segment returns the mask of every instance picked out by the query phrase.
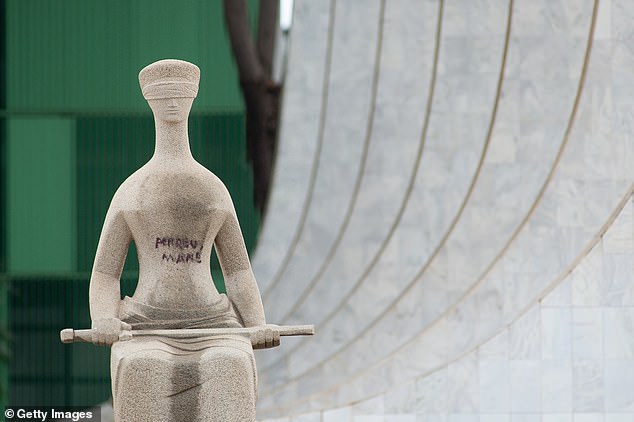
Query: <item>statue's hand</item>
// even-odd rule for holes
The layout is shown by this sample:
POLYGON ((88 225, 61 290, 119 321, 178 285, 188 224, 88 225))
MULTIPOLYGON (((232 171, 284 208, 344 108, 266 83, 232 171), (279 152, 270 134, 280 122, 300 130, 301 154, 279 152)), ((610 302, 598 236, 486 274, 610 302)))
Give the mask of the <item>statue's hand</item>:
POLYGON ((268 324, 257 327, 258 329, 255 333, 253 341, 252 339, 253 349, 262 349, 276 347, 280 345, 280 336, 279 329, 278 325, 268 324))
POLYGON ((131 330, 131 326, 128 324, 116 318, 103 318, 92 321, 93 338, 92 341, 94 345, 109 346, 118 341, 121 333, 126 330, 131 330))

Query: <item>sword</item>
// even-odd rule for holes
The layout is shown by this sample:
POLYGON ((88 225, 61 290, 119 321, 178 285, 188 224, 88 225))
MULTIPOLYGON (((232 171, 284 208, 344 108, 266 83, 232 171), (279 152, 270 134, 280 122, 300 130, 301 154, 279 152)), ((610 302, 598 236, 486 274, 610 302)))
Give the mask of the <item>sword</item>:
MULTIPOLYGON (((178 339, 194 338, 206 336, 237 335, 248 336, 253 343, 257 341, 258 333, 269 329, 279 333, 280 336, 307 336, 314 335, 314 325, 300 325, 280 326, 269 324, 261 326, 242 328, 213 328, 191 329, 167 329, 125 330, 120 333, 119 337, 119 341, 126 341, 136 337, 157 336, 178 339)), ((60 338, 62 343, 68 343, 83 342, 92 343, 94 330, 90 329, 77 329, 68 328, 60 331, 60 338)))

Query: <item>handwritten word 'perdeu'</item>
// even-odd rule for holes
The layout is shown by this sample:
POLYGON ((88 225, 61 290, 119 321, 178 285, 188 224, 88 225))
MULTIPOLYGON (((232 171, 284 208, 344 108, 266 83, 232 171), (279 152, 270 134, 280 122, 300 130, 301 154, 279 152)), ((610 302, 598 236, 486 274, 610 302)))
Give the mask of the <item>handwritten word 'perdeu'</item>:
POLYGON ((172 247, 182 249, 198 249, 202 250, 203 243, 196 240, 189 239, 185 237, 183 238, 161 237, 156 237, 155 249, 160 247, 158 246, 172 247))
POLYGON ((170 249, 169 251, 162 253, 161 261, 172 262, 177 264, 186 263, 202 263, 201 254, 203 246, 203 242, 202 242, 184 237, 180 238, 166 237, 156 237, 155 245, 155 249, 162 248, 166 248, 170 249), (175 252, 174 249, 178 249, 175 252))

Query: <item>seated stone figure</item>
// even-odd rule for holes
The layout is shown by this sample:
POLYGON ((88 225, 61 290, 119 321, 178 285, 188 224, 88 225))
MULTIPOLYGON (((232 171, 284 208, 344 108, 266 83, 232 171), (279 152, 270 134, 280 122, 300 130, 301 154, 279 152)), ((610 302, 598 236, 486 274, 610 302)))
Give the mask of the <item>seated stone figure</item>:
POLYGON ((220 335, 178 339, 152 336, 117 342, 121 330, 241 327, 265 326, 265 317, 259 291, 253 275, 232 201, 227 189, 217 177, 194 160, 189 148, 187 120, 193 101, 197 94, 200 71, 194 64, 177 60, 163 60, 145 67, 138 75, 142 91, 154 114, 156 133, 155 151, 150 161, 130 176, 115 193, 105 219, 92 272, 90 287, 90 309, 96 344, 113 345, 111 353, 111 371, 114 408, 116 421, 171 421, 254 421, 257 384, 253 347, 268 347, 279 344, 279 336, 269 330, 252 346, 250 339, 237 335, 220 335), (120 298, 120 277, 130 241, 135 241, 140 267, 138 285, 133 297, 120 298), (223 271, 227 294, 219 294, 214 285, 210 271, 210 257, 214 244, 223 271))

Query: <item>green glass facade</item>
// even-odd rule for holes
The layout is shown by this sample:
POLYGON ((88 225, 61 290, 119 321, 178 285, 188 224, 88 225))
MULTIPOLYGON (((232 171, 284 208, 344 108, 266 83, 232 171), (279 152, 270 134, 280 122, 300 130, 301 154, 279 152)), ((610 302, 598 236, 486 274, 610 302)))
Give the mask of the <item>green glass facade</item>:
MULTIPOLYGON (((200 90, 188 123, 193 156, 223 180, 232 194, 248 248, 254 247, 260 219, 253 205, 252 172, 246 160, 243 104, 223 21, 221 1, 190 0, 182 3, 165 0, 0 0, 2 26, 0 74, 0 181, 0 325, 9 326, 11 355, 0 371, 5 403, 20 405, 66 405, 89 406, 108 400, 110 394, 108 349, 87 345, 62 345, 59 341, 59 329, 89 327, 88 282, 103 219, 112 196, 121 182, 149 159, 153 151, 154 128, 151 113, 142 97, 137 78, 138 71, 147 64, 163 58, 177 58, 194 62, 201 68, 200 90)), ((136 251, 131 245, 122 280, 122 293, 133 294, 137 275, 136 251)), ((220 290, 224 290, 219 266, 215 260, 211 268, 220 290)), ((255 1, 250 3, 252 16, 257 13, 255 1)))

